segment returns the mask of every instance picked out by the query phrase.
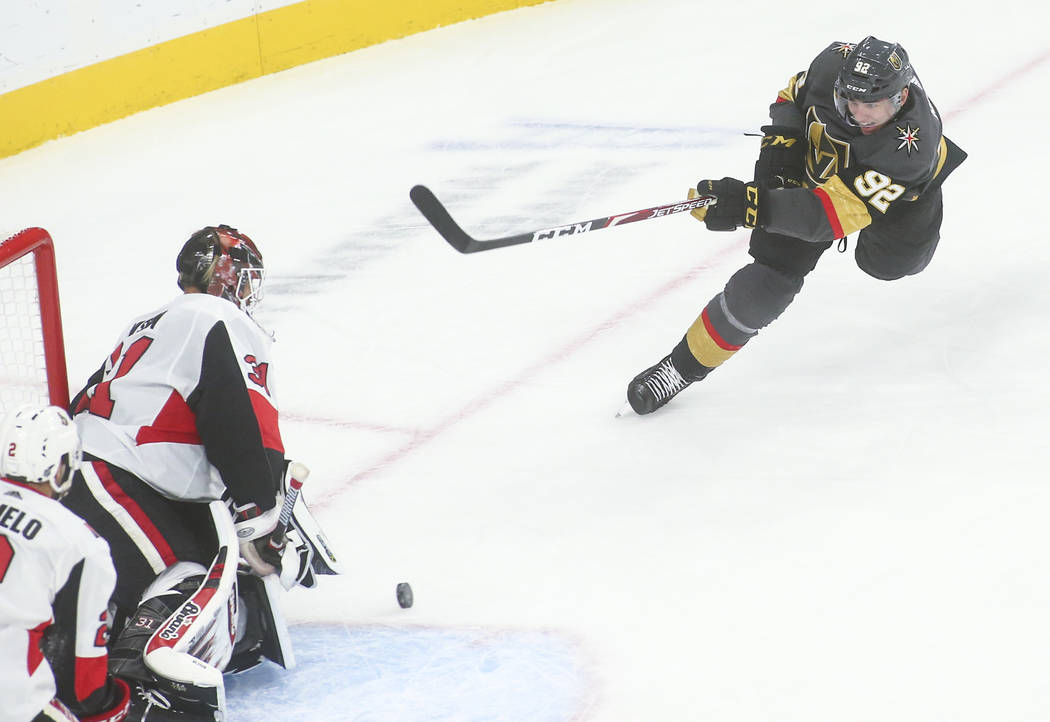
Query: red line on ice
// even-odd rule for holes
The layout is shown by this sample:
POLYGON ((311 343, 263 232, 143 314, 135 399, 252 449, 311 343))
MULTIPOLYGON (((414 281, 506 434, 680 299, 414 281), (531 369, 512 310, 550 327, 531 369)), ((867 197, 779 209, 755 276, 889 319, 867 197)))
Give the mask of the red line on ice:
POLYGON ((1050 59, 1050 49, 1047 49, 1040 55, 1007 73, 969 98, 957 104, 955 108, 945 114, 945 118, 950 119, 956 118, 974 107, 979 106, 998 91, 1014 82, 1022 79, 1050 59))
POLYGON ((321 508, 335 498, 353 483, 370 477, 402 459, 465 419, 471 418, 537 375, 549 370, 550 366, 570 357, 604 332, 615 328, 639 313, 645 311, 649 305, 681 288, 703 272, 716 267, 738 254, 747 243, 747 236, 743 236, 723 248, 706 261, 691 268, 683 274, 666 282, 651 292, 629 303, 597 325, 538 360, 512 377, 480 394, 456 411, 430 427, 417 430, 411 438, 355 474, 327 494, 319 496, 311 505, 321 508))

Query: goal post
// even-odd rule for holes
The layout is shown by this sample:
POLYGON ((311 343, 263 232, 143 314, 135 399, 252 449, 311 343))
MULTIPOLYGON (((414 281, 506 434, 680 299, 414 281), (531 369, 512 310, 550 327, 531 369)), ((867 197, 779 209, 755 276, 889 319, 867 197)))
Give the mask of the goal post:
POLYGON ((70 403, 53 239, 45 229, 27 228, 0 243, 0 414, 6 414, 22 403, 49 403, 66 408, 70 403))

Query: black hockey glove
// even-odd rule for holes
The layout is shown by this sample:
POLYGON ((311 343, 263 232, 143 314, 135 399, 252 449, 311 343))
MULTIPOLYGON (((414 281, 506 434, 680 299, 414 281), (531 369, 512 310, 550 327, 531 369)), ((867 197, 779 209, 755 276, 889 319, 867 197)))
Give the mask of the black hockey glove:
MULTIPOLYGON (((131 708, 130 691, 129 684, 122 679, 110 675, 105 687, 97 690, 84 700, 70 703, 68 710, 57 697, 52 701, 51 705, 59 709, 70 711, 75 710, 79 716, 74 718, 71 713, 69 719, 76 719, 86 722, 132 719, 128 713, 131 708), (99 711, 87 712, 93 708, 99 711)), ((51 715, 43 714, 33 719, 52 719, 51 715)))
POLYGON ((800 131, 786 126, 771 125, 762 127, 763 135, 759 157, 755 165, 755 183, 764 188, 797 188, 802 186, 806 149, 806 142, 800 131))
POLYGON ((734 178, 727 177, 720 180, 703 180, 698 183, 697 190, 701 195, 715 195, 718 201, 707 209, 704 222, 708 229, 714 231, 733 231, 739 227, 754 228, 758 222, 759 194, 758 187, 755 183, 747 184, 734 178))

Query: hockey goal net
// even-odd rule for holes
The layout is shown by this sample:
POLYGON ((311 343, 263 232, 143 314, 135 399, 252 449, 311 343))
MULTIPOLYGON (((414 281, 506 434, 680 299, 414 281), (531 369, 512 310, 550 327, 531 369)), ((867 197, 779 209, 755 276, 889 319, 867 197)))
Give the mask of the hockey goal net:
POLYGON ((50 403, 64 407, 68 405, 68 386, 54 250, 51 236, 43 228, 28 228, 0 243, 0 379, 0 417, 23 403, 50 403))

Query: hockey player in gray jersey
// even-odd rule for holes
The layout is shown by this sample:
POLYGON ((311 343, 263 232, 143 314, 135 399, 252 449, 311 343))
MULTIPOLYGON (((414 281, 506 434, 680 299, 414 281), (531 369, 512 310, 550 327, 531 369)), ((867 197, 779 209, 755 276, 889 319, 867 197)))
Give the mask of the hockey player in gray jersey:
POLYGON ((281 587, 314 586, 313 574, 337 571, 314 554, 328 551, 300 496, 292 507, 290 530, 277 525, 293 465, 286 462, 277 408, 277 377, 271 356, 273 339, 251 316, 264 287, 262 256, 252 239, 228 226, 208 226, 191 235, 177 255, 178 284, 183 293, 164 306, 130 320, 122 330, 112 353, 73 400, 74 419, 83 438, 85 461, 65 502, 109 541, 117 573, 114 601, 117 617, 109 664, 116 674, 155 689, 171 707, 210 719, 223 713, 224 701, 223 672, 244 670, 266 657, 287 668, 294 662, 276 597, 281 587))
POLYGON ((869 36, 857 44, 833 42, 813 60, 808 69, 793 76, 770 107, 771 124, 765 127, 753 182, 734 179, 701 180, 696 191, 717 197, 717 203, 691 212, 712 231, 732 231, 741 226, 752 229, 749 252, 754 261, 737 271, 704 309, 669 355, 634 378, 627 387, 628 403, 637 414, 649 414, 731 357, 788 307, 823 253, 835 241, 856 233, 855 260, 863 272, 887 282, 919 273, 930 263, 940 237, 943 181, 967 156, 942 134, 942 121, 900 45, 869 36))

